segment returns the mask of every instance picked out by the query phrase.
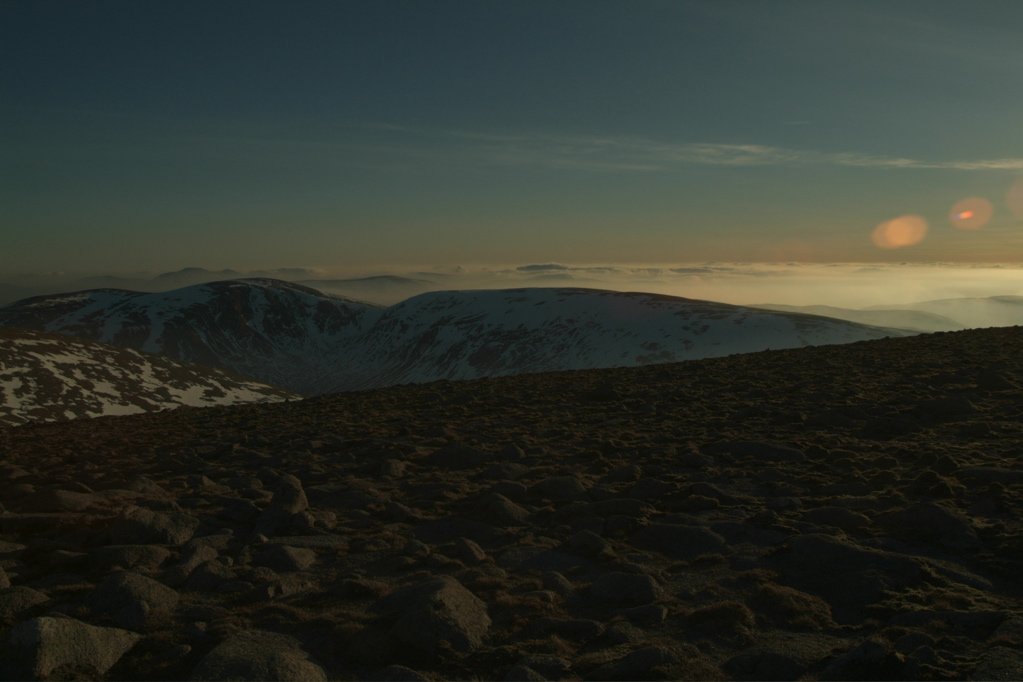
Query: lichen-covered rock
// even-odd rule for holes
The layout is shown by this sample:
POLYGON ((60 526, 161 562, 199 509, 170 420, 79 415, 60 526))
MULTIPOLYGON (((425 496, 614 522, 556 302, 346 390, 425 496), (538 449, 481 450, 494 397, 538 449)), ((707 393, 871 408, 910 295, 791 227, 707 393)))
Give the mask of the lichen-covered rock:
POLYGON ((704 527, 656 522, 643 527, 632 536, 631 541, 634 546, 651 551, 656 551, 672 558, 691 559, 703 554, 720 553, 725 547, 725 542, 723 537, 704 527))
POLYGON ((400 590, 380 600, 372 609, 385 615, 397 616, 397 620, 390 632, 391 636, 400 643, 426 653, 435 653, 441 646, 442 641, 448 642, 455 651, 468 652, 480 646, 488 633, 491 624, 486 605, 454 578, 449 576, 440 576, 400 590))
POLYGON ((200 524, 199 520, 189 514, 180 512, 174 513, 155 512, 151 510, 135 506, 129 506, 118 516, 110 530, 112 544, 123 545, 165 544, 174 545, 185 543, 194 535, 200 524))
POLYGON ((903 539, 913 541, 935 542, 949 549, 964 551, 975 551, 981 548, 982 544, 974 527, 963 513, 931 502, 925 502, 878 516, 878 522, 892 534, 903 539))
POLYGON ((260 630, 245 630, 234 635, 219 644, 203 658, 192 672, 191 679, 196 681, 215 680, 274 680, 284 682, 324 682, 327 678, 323 669, 307 652, 300 641, 288 635, 260 630))
POLYGON ((267 567, 277 572, 303 571, 309 568, 316 560, 316 554, 312 549, 294 547, 283 545, 275 545, 257 554, 253 559, 254 564, 267 567))
POLYGON ((633 606, 649 604, 662 596, 662 590, 656 581, 649 575, 619 572, 611 572, 602 576, 590 586, 590 595, 601 602, 611 603, 626 606, 633 606))
POLYGON ((832 536, 821 534, 808 534, 790 538, 786 549, 776 555, 782 562, 785 582, 796 588, 820 595, 831 605, 837 622, 848 622, 857 618, 861 608, 880 599, 886 590, 900 589, 920 579, 920 564, 913 558, 899 554, 869 549, 832 536))
POLYGON ((154 580, 129 571, 121 571, 111 575, 98 586, 85 600, 85 605, 96 612, 109 614, 114 623, 122 627, 134 630, 142 629, 148 620, 155 615, 172 612, 179 602, 179 596, 176 591, 154 580))
POLYGON ((263 511, 255 523, 255 532, 266 535, 272 535, 278 526, 289 522, 293 515, 306 510, 309 504, 301 482, 297 477, 289 474, 282 477, 279 481, 269 505, 263 511))
POLYGON ((32 679, 42 679, 61 669, 98 679, 141 639, 140 635, 122 629, 93 626, 71 618, 40 617, 19 624, 10 631, 8 641, 15 660, 11 662, 17 673, 32 679))
POLYGON ((106 572, 115 567, 143 572, 156 570, 171 556, 171 552, 165 548, 158 545, 121 545, 92 548, 89 552, 91 567, 98 571, 106 572))
POLYGON ((0 625, 11 625, 24 619, 36 607, 49 601, 49 597, 42 593, 26 586, 13 586, 0 591, 0 625))

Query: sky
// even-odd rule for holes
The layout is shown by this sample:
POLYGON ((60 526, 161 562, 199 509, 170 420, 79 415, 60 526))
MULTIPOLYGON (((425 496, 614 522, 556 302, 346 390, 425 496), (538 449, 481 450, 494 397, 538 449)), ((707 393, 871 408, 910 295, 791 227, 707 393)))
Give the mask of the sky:
POLYGON ((1023 4, 1017 0, 953 1, 516 0, 170 1, 0 0, 0 273, 169 271, 188 266, 216 269, 307 268, 336 275, 545 264, 677 266, 688 263, 1023 264, 1023 41, 1023 4))

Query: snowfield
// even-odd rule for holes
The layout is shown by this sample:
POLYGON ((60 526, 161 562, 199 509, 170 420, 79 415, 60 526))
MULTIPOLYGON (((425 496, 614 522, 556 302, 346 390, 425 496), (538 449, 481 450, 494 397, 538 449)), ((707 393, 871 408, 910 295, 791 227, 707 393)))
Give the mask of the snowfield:
POLYGON ((745 307, 653 294, 570 288, 535 288, 424 293, 386 308, 326 294, 304 286, 271 279, 249 279, 202 284, 162 293, 143 293, 106 289, 27 299, 0 308, 0 324, 78 336, 235 372, 307 395, 444 379, 467 379, 523 373, 664 363, 773 349, 844 343, 901 335, 907 332, 809 315, 745 307))
POLYGON ((138 413, 187 406, 199 407, 254 402, 280 401, 298 396, 277 388, 210 368, 186 364, 169 358, 81 339, 31 330, 0 327, 0 424, 17 424, 33 421, 60 421, 77 418, 138 413))

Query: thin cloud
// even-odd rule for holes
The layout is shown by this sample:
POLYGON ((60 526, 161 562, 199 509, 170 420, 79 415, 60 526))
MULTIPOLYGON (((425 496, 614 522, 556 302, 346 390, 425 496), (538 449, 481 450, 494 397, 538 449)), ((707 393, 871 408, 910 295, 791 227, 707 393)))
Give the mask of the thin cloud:
POLYGON ((584 171, 675 171, 690 165, 704 165, 740 167, 825 165, 885 169, 1023 170, 1023 158, 979 159, 935 161, 847 152, 831 153, 754 144, 733 144, 690 142, 674 143, 629 136, 590 137, 586 136, 529 134, 495 134, 466 131, 432 130, 373 124, 374 129, 391 131, 417 137, 426 136, 442 142, 460 141, 459 156, 470 155, 485 161, 502 165, 528 165, 584 171))

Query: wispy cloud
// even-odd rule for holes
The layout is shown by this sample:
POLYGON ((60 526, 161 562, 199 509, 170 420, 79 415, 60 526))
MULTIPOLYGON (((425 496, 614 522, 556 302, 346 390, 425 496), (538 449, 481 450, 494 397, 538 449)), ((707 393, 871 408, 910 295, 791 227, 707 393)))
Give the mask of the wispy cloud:
POLYGON ((927 160, 866 154, 854 152, 824 152, 755 144, 730 144, 699 142, 669 142, 629 136, 592 136, 525 134, 494 134, 477 132, 428 130, 396 126, 373 126, 378 129, 420 137, 429 137, 445 146, 455 146, 462 159, 466 153, 482 161, 504 165, 528 165, 551 168, 590 171, 668 171, 696 165, 747 167, 766 166, 837 166, 888 169, 943 169, 969 171, 984 170, 1023 170, 1023 158, 944 160, 927 160))

